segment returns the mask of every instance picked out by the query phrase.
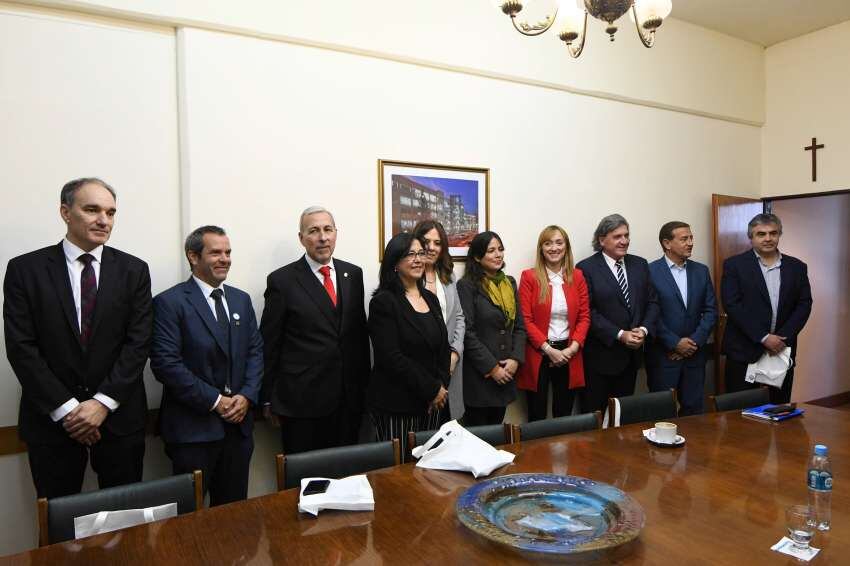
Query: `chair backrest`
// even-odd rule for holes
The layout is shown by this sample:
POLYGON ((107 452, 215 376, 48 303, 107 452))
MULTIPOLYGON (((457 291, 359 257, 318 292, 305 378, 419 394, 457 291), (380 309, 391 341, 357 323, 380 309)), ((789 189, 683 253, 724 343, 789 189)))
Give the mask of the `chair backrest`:
POLYGON ((176 502, 178 514, 189 513, 203 507, 203 482, 201 470, 160 479, 107 488, 89 492, 49 499, 42 498, 38 500, 39 531, 39 546, 75 539, 74 518, 102 511, 112 511, 152 507, 176 502))
MULTIPOLYGON (((497 446, 511 443, 512 438, 511 426, 508 422, 503 424, 474 426, 465 429, 492 446, 497 446)), ((422 445, 438 432, 437 430, 429 430, 427 431, 409 432, 407 447, 409 460, 411 451, 414 447, 422 445)))
POLYGON ((614 426, 618 421, 620 426, 640 422, 653 422, 665 419, 675 418, 677 414, 676 394, 675 389, 649 393, 609 399, 609 426, 614 426))
POLYGON ((757 388, 712 396, 709 397, 715 411, 725 411, 745 409, 768 404, 770 401, 767 387, 762 386, 757 388))
POLYGON ((301 479, 307 477, 321 477, 337 479, 400 464, 400 445, 398 439, 389 441, 346 446, 316 450, 288 455, 280 454, 276 455, 277 485, 279 491, 300 486, 301 479))
POLYGON ((595 430, 601 428, 601 412, 597 412, 540 420, 514 426, 513 441, 517 442, 567 434, 584 431, 595 430))

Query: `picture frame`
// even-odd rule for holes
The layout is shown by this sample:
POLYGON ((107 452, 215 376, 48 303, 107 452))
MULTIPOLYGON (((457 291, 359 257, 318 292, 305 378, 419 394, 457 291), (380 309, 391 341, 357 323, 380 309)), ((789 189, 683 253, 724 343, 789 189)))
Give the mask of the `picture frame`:
POLYGON ((465 261, 470 240, 478 233, 489 229, 490 222, 489 199, 489 168, 443 165, 378 159, 379 240, 379 260, 382 260, 384 248, 393 236, 403 231, 412 231, 415 224, 421 220, 434 219, 442 223, 449 237, 449 251, 452 259, 465 261))

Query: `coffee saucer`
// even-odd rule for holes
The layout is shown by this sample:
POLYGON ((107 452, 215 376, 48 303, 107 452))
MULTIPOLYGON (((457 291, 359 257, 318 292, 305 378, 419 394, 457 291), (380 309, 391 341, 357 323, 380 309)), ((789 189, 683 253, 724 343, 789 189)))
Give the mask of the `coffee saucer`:
POLYGON ((684 445, 686 441, 684 437, 680 435, 676 435, 674 442, 670 443, 658 441, 655 436, 655 428, 651 428, 643 431, 644 436, 648 442, 656 446, 667 448, 675 448, 684 445))

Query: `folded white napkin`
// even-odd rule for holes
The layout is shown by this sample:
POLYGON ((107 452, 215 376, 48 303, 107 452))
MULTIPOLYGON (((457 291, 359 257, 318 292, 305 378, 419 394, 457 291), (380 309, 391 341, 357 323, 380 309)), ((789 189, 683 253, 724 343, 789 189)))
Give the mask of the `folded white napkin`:
POLYGON ((791 356, 791 347, 786 347, 783 351, 776 355, 771 355, 767 351, 754 363, 747 366, 745 380, 750 383, 756 382, 765 384, 779 388, 781 388, 787 373, 793 363, 791 356))
POLYGON ((75 539, 114 531, 163 519, 177 516, 177 502, 141 509, 134 509, 110 511, 103 511, 74 518, 75 539))
POLYGON ((328 478, 302 478, 300 495, 298 507, 299 511, 317 515, 320 510, 329 509, 356 511, 374 511, 374 498, 373 491, 365 475, 356 475, 341 479, 331 479, 327 490, 323 493, 304 495, 303 491, 309 482, 315 480, 324 480, 328 478))
POLYGON ((463 428, 455 419, 444 424, 423 446, 415 447, 412 451, 412 455, 419 460, 415 466, 423 468, 443 470, 468 471, 476 478, 488 475, 496 469, 514 461, 515 455, 509 452, 497 449, 463 428))
POLYGON ((787 537, 783 537, 780 541, 771 547, 772 550, 795 557, 796 559, 808 562, 817 555, 820 549, 809 547, 805 549, 801 549, 796 547, 791 539, 787 537))

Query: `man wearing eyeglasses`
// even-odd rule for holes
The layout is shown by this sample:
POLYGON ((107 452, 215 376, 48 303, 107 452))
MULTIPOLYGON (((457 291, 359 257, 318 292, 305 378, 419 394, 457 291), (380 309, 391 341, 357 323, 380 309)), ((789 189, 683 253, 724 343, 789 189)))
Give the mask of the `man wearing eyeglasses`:
POLYGON ((321 206, 308 207, 301 215, 298 236, 306 254, 300 258, 268 275, 261 329, 265 345, 265 374, 261 397, 266 417, 280 424, 283 450, 286 454, 356 443, 361 419, 364 393, 370 370, 368 334, 364 304, 363 271, 357 266, 333 257, 338 232, 332 214, 321 206))

